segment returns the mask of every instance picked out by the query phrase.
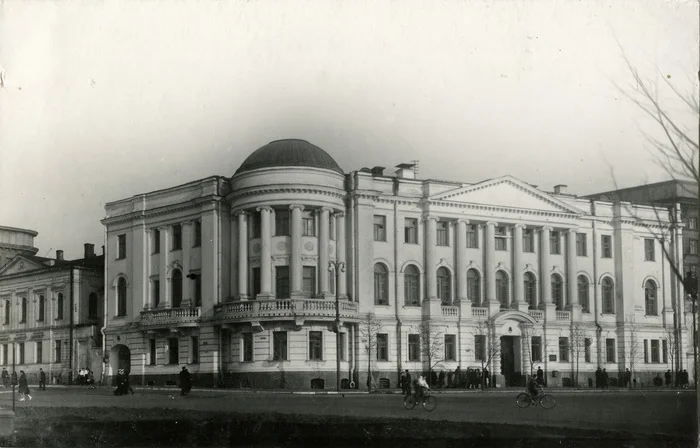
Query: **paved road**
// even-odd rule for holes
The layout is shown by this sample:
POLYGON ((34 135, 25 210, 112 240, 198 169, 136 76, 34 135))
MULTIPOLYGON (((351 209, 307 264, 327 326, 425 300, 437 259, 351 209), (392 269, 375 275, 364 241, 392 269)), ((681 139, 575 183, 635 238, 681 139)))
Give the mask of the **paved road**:
MULTIPOLYGON (((536 406, 520 410, 515 403, 516 392, 437 393, 438 408, 430 414, 419 408, 409 411, 403 410, 401 394, 349 394, 343 395, 280 394, 261 392, 247 392, 220 390, 196 391, 184 398, 177 395, 178 391, 136 389, 136 395, 114 397, 108 388, 92 389, 73 387, 69 388, 50 388, 46 391, 33 390, 34 401, 28 402, 17 402, 15 406, 84 407, 161 408, 184 409, 203 411, 225 411, 260 413, 273 412, 287 414, 300 413, 312 415, 330 415, 368 418, 381 417, 393 417, 404 418, 408 421, 415 419, 462 421, 485 423, 508 423, 562 427, 621 430, 645 434, 664 434, 679 436, 692 434, 697 423, 695 391, 640 391, 597 393, 552 391, 557 401, 557 408, 548 411, 536 406)), ((0 389, 0 407, 11 407, 11 393, 0 389)))

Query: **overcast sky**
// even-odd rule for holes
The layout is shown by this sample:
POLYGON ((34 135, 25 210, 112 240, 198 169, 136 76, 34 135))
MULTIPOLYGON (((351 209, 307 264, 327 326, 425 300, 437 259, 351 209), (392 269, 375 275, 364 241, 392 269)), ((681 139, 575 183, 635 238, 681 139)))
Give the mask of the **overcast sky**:
MULTIPOLYGON (((631 83, 620 48, 652 83, 667 75, 682 91, 697 92, 698 48, 698 4, 690 1, 535 1, 199 1, 0 1, 0 66, 4 71, 4 87, 0 88, 0 225, 35 229, 39 256, 63 248, 68 259, 81 256, 84 241, 102 246, 104 203, 214 175, 231 176, 248 154, 271 140, 302 137, 326 150, 346 172, 376 165, 388 167, 415 159, 420 160, 420 177, 472 182, 509 174, 550 192, 555 184, 568 184, 572 193, 585 194, 614 188, 609 163, 620 187, 664 179, 664 173, 653 164, 639 129, 654 129, 614 85, 631 83)), ((697 123, 691 113, 678 116, 697 136, 697 123)), ((669 110, 682 111, 682 105, 669 101, 669 110)))

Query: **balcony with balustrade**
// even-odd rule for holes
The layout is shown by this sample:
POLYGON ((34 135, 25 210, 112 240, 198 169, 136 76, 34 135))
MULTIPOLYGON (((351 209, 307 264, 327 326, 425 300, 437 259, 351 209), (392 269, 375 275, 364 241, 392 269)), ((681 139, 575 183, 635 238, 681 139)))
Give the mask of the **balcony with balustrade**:
MULTIPOLYGON (((336 300, 312 299, 273 299, 271 300, 255 300, 226 302, 216 306, 214 310, 214 321, 219 324, 243 322, 278 321, 293 320, 300 326, 305 320, 332 321, 336 319, 336 300)), ((346 321, 358 322, 362 319, 358 309, 358 303, 346 300, 339 300, 339 315, 341 320, 346 321)))
POLYGON ((174 329, 185 327, 197 327, 201 318, 201 307, 179 307, 177 308, 162 308, 148 309, 141 311, 140 329, 145 330, 174 329))

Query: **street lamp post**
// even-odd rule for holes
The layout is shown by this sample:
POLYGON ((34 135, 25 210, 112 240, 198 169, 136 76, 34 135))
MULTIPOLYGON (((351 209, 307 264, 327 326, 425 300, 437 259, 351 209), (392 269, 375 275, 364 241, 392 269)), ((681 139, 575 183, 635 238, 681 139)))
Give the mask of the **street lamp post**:
POLYGON ((16 341, 13 340, 13 349, 12 366, 13 366, 12 370, 13 372, 11 377, 12 389, 12 407, 13 413, 15 410, 15 390, 16 386, 15 382, 16 374, 15 364, 16 348, 16 341))
POLYGON ((329 263, 328 270, 335 273, 335 306, 336 316, 334 326, 334 331, 336 334, 336 388, 337 392, 340 392, 340 371, 341 347, 340 340, 341 336, 340 331, 339 295, 339 285, 340 273, 345 271, 345 263, 338 261, 330 261, 329 263))

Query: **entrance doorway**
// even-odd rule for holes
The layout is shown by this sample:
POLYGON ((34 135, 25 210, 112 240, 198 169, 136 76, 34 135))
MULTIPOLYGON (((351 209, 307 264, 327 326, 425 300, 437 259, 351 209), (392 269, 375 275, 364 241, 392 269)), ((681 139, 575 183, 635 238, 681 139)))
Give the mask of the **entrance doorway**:
POLYGON ((515 376, 515 337, 509 336, 502 336, 500 339, 501 372, 504 377, 506 387, 515 386, 516 379, 515 376))
POLYGON ((128 347, 124 345, 119 344, 112 347, 110 351, 110 368, 112 377, 115 378, 117 373, 119 369, 124 369, 127 374, 130 372, 130 351, 128 347))

